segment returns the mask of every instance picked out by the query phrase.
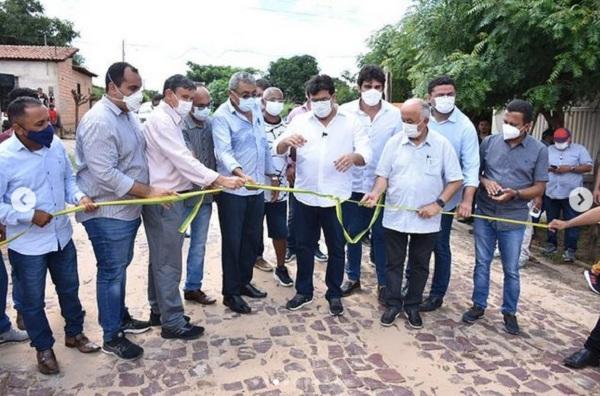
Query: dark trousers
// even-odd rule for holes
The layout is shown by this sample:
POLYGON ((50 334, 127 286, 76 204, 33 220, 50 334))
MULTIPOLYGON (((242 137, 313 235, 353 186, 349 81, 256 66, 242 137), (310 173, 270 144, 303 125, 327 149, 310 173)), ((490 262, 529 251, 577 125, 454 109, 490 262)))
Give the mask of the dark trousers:
POLYGON ((327 286, 326 298, 341 298, 341 288, 344 272, 344 240, 342 228, 337 219, 335 207, 326 208, 306 205, 296 200, 295 201, 293 229, 295 230, 296 240, 297 271, 296 280, 296 291, 300 294, 312 297, 314 290, 313 284, 314 262, 314 253, 319 239, 321 228, 323 231, 328 251, 328 258, 325 281, 327 286))
POLYGON ((436 297, 443 298, 447 291, 451 276, 451 266, 452 258, 450 244, 450 238, 454 216, 443 214, 441 221, 441 228, 434 250, 434 270, 430 294, 431 296, 436 297))
MULTIPOLYGON (((571 220, 579 214, 570 206, 568 198, 564 199, 552 199, 546 196, 544 198, 545 208, 547 212, 547 220, 550 222, 555 219, 562 219, 566 221, 571 220)), ((573 227, 565 230, 565 249, 576 250, 580 231, 579 227, 573 227)), ((547 242, 557 247, 557 232, 549 230, 547 232, 547 242)))
POLYGON ((423 291, 427 281, 429 273, 429 262, 438 237, 439 232, 423 234, 410 234, 384 228, 387 261, 386 264, 386 280, 387 284, 386 301, 388 305, 399 307, 403 304, 405 308, 416 308, 422 301, 423 291), (402 284, 404 273, 404 264, 408 248, 408 259, 411 264, 410 278, 408 280, 408 292, 403 302, 402 296, 402 284))
POLYGON ((240 196, 228 193, 222 193, 216 198, 222 239, 222 268, 223 278, 222 295, 240 295, 242 286, 249 284, 252 279, 254 264, 259 251, 260 240, 262 239, 262 225, 264 210, 264 193, 247 196, 240 196))
POLYGON ((21 292, 22 312, 24 323, 31 341, 31 345, 39 351, 43 351, 52 348, 55 341, 44 310, 45 304, 46 274, 49 272, 59 299, 61 313, 66 323, 64 329, 66 336, 76 336, 82 332, 84 316, 78 295, 79 281, 77 267, 77 256, 73 242, 69 241, 62 250, 41 255, 24 255, 9 249, 9 259, 21 292))
POLYGON ((585 344, 585 348, 597 354, 600 354, 600 318, 599 318, 597 323, 591 333, 585 344))

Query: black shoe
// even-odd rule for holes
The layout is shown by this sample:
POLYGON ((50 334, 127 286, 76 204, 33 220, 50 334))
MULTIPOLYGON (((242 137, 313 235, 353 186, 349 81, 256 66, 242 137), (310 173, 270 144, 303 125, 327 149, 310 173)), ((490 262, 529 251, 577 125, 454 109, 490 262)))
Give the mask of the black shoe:
POLYGON ((329 300, 329 310, 331 315, 334 316, 339 316, 343 315, 344 311, 344 308, 342 304, 341 298, 332 298, 330 299, 329 300))
POLYGON ((126 338, 122 332, 121 332, 110 341, 103 343, 102 350, 104 352, 125 360, 134 360, 138 359, 143 356, 144 351, 143 348, 133 343, 126 338))
POLYGON ((485 309, 482 308, 475 305, 474 304, 468 311, 463 314, 462 319, 463 322, 468 324, 472 324, 477 320, 484 316, 485 309))
POLYGON ((138 320, 131 317, 127 311, 121 325, 121 331, 125 333, 134 334, 138 334, 143 333, 150 330, 151 325, 149 321, 138 320))
POLYGON ((267 297, 267 293, 263 291, 262 291, 251 284, 246 284, 248 285, 243 286, 240 294, 247 297, 254 298, 258 299, 267 297))
POLYGON ((292 299, 287 302, 286 307, 288 310, 292 311, 296 311, 309 304, 312 303, 313 299, 312 296, 307 296, 299 294, 296 294, 292 299))
POLYGON ((186 323, 182 328, 174 329, 162 328, 161 333, 161 337, 167 339, 172 339, 191 340, 199 338, 203 334, 205 329, 201 326, 197 326, 186 323))
POLYGON ((294 282, 293 281, 289 275, 287 268, 284 266, 279 267, 278 265, 273 273, 274 277, 279 283, 280 285, 285 287, 289 287, 293 286, 294 282))
POLYGON ((378 302, 382 305, 386 306, 386 290, 387 292, 386 286, 378 286, 378 302))
POLYGON ((240 296, 234 295, 236 296, 224 296, 223 304, 228 307, 233 311, 242 314, 248 314, 252 311, 250 307, 240 296))
POLYGON ((389 306, 391 307, 387 307, 380 319, 380 324, 385 327, 388 327, 393 325, 393 323, 397 317, 401 314, 402 310, 400 307, 394 306, 389 306))
POLYGON ((292 251, 288 249, 286 251, 285 259, 285 263, 288 263, 296 259, 296 254, 292 251))
POLYGON ((423 325, 422 320, 420 316, 418 307, 413 308, 405 309, 404 312, 409 324, 411 328, 419 329, 423 328, 423 325))
POLYGON ((512 335, 518 335, 520 331, 516 316, 514 314, 504 313, 503 312, 504 322, 504 328, 506 332, 512 335))
MULTIPOLYGON (((162 325, 160 315, 152 312, 150 314, 149 322, 152 327, 160 326, 162 325)), ((187 323, 189 323, 191 319, 189 316, 185 315, 184 314, 184 318, 187 323)))
POLYGON ((346 297, 347 296, 351 295, 354 291, 357 291, 361 289, 360 279, 355 281, 356 280, 346 279, 341 286, 342 296, 346 297))
POLYGON ((317 247, 317 248, 314 254, 315 260, 319 262, 327 262, 328 260, 328 256, 321 251, 320 248, 317 247))
POLYGON ((419 306, 419 311, 422 312, 429 312, 434 311, 441 307, 443 303, 443 298, 439 297, 435 297, 430 295, 430 296, 426 298, 424 302, 419 306))
POLYGON ((572 368, 577 369, 583 368, 588 366, 592 367, 596 367, 600 366, 600 354, 595 353, 585 348, 584 348, 565 358, 563 362, 565 366, 572 368))

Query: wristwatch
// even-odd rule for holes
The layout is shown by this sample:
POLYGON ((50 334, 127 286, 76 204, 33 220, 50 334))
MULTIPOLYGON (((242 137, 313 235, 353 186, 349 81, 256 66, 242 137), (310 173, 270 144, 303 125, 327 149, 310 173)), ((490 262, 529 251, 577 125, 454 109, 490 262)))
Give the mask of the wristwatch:
POLYGON ((438 197, 435 202, 437 204, 442 208, 444 208, 446 204, 446 203, 442 198, 438 197))

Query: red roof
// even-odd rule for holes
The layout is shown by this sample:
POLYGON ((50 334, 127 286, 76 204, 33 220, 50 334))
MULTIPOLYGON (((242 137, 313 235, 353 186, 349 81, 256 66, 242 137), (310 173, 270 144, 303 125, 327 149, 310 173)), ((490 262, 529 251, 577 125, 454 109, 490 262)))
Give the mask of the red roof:
POLYGON ((67 47, 41 46, 31 46, 9 45, 0 45, 0 59, 5 60, 22 60, 45 61, 63 61, 73 56, 78 50, 77 48, 67 47))

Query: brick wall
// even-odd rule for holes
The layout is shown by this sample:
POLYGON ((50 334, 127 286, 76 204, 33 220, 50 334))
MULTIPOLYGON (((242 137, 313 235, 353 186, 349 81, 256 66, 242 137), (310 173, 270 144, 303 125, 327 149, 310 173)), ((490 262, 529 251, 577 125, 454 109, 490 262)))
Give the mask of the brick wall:
MULTIPOLYGON (((81 93, 89 98, 92 90, 92 78, 89 76, 72 69, 72 59, 70 58, 58 64, 58 91, 56 95, 56 108, 60 115, 64 129, 69 132, 74 132, 75 128, 75 104, 71 92, 74 88, 76 91, 79 83, 81 93)), ((79 106, 79 120, 90 107, 89 101, 79 106)))

